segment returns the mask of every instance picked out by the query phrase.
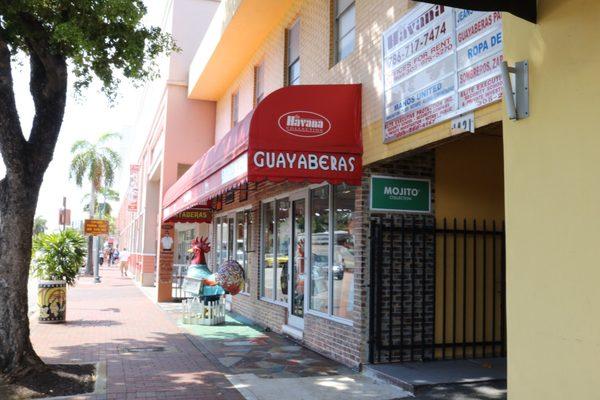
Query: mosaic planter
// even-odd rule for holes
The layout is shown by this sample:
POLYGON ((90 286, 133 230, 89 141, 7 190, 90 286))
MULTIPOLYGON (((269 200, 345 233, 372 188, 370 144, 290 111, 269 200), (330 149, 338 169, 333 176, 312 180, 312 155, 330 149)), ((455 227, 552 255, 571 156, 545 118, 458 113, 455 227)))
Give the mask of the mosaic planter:
POLYGON ((66 316, 66 292, 67 288, 66 281, 40 281, 38 284, 38 304, 39 312, 38 321, 41 323, 61 323, 65 322, 66 316))

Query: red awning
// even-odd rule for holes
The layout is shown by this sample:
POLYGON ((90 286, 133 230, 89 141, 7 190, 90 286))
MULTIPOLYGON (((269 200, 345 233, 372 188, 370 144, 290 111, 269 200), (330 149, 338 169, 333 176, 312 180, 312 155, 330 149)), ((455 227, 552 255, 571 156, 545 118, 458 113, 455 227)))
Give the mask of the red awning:
POLYGON ((278 181, 346 183, 360 186, 362 171, 361 101, 361 85, 351 85, 305 85, 285 87, 270 94, 247 116, 210 149, 166 192, 163 203, 165 220, 185 209, 199 205, 207 205, 212 198, 244 182, 278 181))

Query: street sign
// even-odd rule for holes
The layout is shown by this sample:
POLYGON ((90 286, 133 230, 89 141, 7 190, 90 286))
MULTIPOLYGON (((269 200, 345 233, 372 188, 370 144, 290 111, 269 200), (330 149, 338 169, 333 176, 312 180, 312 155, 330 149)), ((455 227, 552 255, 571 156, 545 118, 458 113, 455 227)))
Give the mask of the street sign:
POLYGON ((65 226, 71 224, 71 211, 72 210, 63 208, 59 210, 59 225, 65 226))
POLYGON ((109 231, 109 224, 107 220, 102 220, 86 219, 84 225, 84 234, 94 236, 104 235, 108 235, 109 231))
POLYGON ((409 178, 371 175, 370 196, 370 211, 431 213, 431 184, 430 180, 409 178))

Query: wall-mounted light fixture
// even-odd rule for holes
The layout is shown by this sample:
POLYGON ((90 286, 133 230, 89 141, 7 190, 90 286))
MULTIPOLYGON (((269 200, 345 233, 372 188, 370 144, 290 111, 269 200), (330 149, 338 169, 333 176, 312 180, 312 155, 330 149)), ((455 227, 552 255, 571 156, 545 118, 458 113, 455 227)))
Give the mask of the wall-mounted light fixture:
POLYGON ((501 65, 501 69, 503 84, 504 97, 508 115, 510 120, 518 120, 527 118, 529 115, 529 95, 528 72, 528 61, 523 61, 517 62, 514 67, 509 67, 505 60, 501 65), (510 74, 514 74, 514 91, 513 88, 513 82, 510 74))

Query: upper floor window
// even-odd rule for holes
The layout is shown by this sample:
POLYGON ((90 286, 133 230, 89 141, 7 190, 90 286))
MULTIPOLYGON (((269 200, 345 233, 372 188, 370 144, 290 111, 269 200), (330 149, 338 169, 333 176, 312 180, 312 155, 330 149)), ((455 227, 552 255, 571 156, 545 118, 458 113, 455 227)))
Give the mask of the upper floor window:
POLYGON ((286 63, 287 86, 296 85, 300 84, 300 59, 299 46, 300 22, 298 18, 287 32, 286 37, 286 52, 287 56, 286 63))
POLYGON ((356 23, 355 12, 355 4, 354 0, 334 0, 335 4, 335 28, 334 32, 335 38, 335 62, 337 63, 345 58, 354 50, 355 42, 355 27, 356 23))
POLYGON ((231 99, 231 123, 232 127, 234 126, 238 123, 239 119, 239 91, 238 93, 237 91, 232 94, 231 99))
POLYGON ((254 69, 254 105, 257 106, 264 97, 264 66, 261 64, 257 64, 254 69))

